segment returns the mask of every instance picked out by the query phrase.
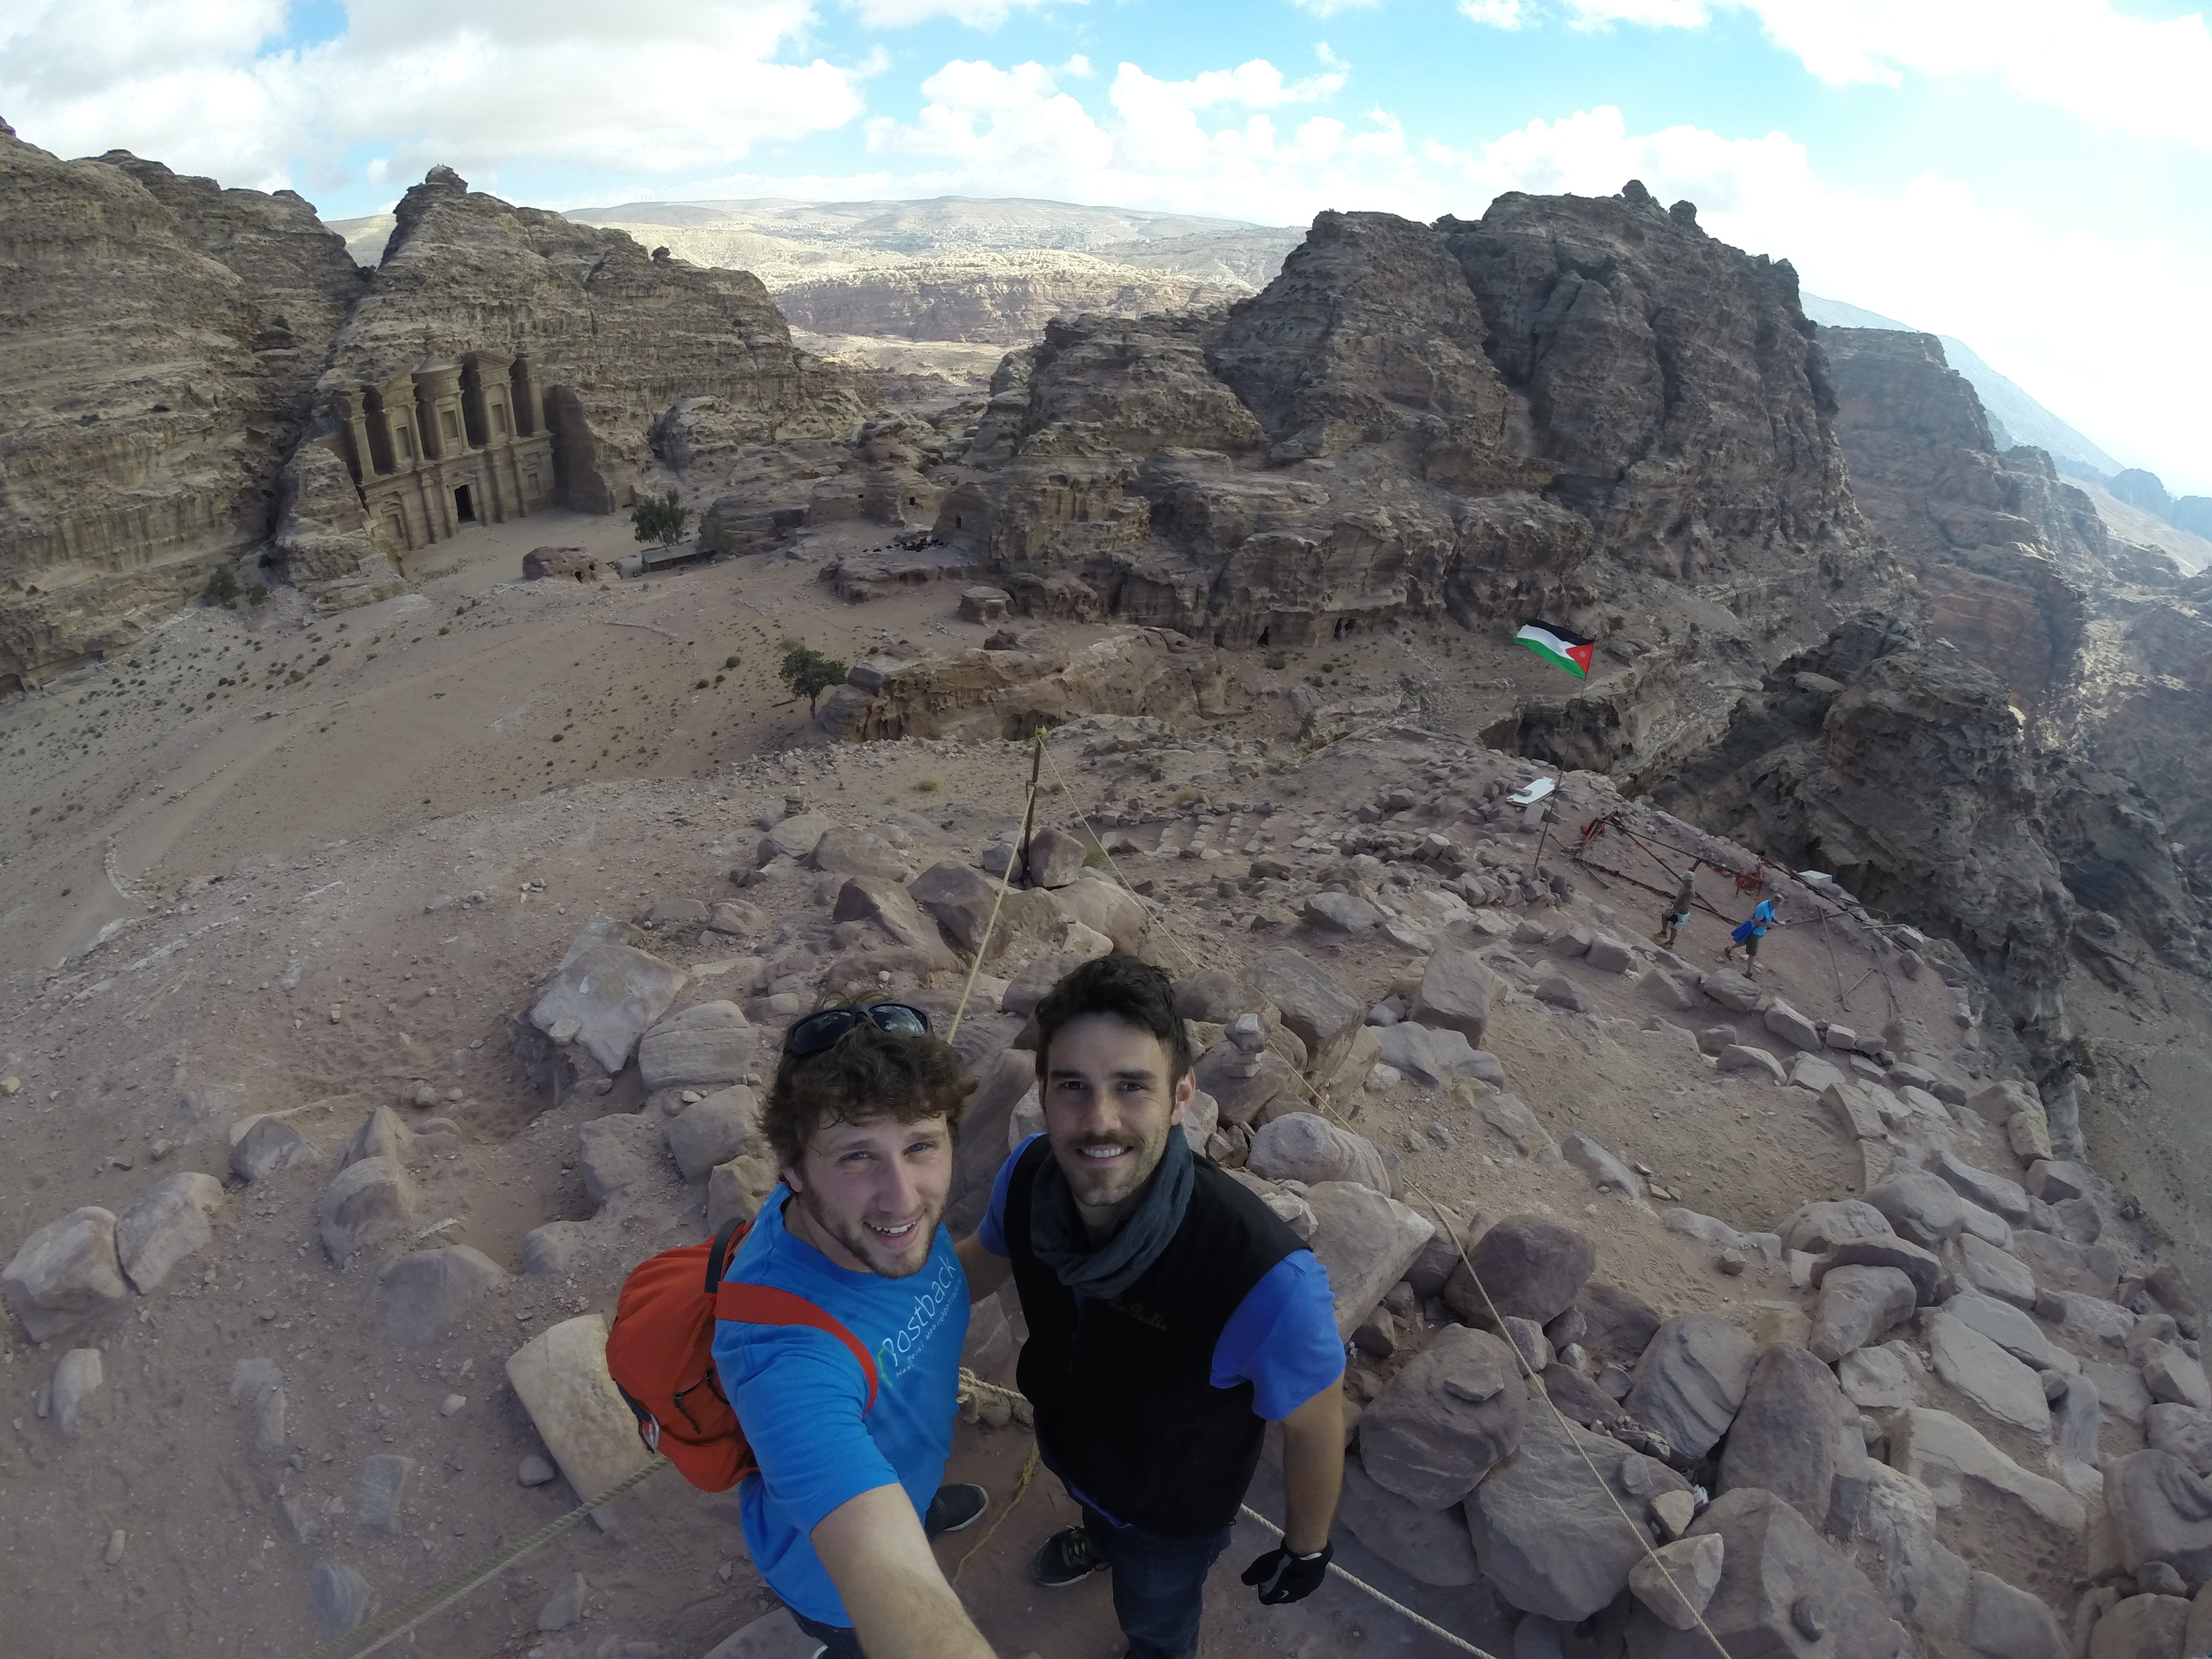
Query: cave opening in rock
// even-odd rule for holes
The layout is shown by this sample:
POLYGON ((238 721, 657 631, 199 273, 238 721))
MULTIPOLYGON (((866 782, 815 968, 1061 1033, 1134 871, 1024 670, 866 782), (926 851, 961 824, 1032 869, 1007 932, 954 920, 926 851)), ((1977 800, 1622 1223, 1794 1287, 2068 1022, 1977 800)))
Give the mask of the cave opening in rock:
POLYGON ((457 518, 463 522, 473 522, 475 518, 470 486, 463 485, 455 487, 454 498, 457 518))

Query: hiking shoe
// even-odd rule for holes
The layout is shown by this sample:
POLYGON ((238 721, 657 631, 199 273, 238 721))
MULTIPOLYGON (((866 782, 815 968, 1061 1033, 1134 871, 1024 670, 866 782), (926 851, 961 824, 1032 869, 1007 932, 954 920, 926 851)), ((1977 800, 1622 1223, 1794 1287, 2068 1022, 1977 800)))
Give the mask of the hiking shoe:
POLYGON ((1107 1570, 1109 1563, 1092 1553, 1084 1528, 1072 1526, 1048 1538, 1032 1558, 1031 1570, 1033 1581, 1045 1587, 1060 1587, 1075 1583, 1096 1572, 1107 1570))
POLYGON ((929 1539, 961 1531, 975 1523, 985 1513, 988 1504, 988 1494, 982 1486, 972 1484, 953 1484, 940 1486, 923 1518, 926 1534, 929 1539))

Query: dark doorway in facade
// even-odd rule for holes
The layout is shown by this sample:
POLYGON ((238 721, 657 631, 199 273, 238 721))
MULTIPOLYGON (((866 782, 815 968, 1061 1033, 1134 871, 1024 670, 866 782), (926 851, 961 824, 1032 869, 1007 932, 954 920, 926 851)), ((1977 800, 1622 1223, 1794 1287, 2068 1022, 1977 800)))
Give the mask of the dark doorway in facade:
POLYGON ((454 495, 457 518, 463 522, 473 522, 476 516, 473 510, 471 488, 465 485, 455 488, 454 495))

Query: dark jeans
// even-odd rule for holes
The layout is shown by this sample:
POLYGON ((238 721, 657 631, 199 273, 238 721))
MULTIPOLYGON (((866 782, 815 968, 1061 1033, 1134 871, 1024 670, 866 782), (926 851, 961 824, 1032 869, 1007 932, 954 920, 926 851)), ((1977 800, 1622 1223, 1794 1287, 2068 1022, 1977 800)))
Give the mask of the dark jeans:
POLYGON ((1187 1659, 1196 1652, 1205 1581, 1213 1563, 1226 1548, 1233 1535, 1228 1528, 1191 1538, 1168 1538, 1116 1524, 1086 1507, 1083 1510, 1084 1529, 1091 1552, 1111 1563, 1113 1600, 1118 1620, 1129 1642, 1128 1659, 1187 1659))
POLYGON ((826 1625, 813 1621, 792 1609, 794 1621, 802 1632, 826 1646, 828 1659, 866 1659, 854 1628, 826 1625))

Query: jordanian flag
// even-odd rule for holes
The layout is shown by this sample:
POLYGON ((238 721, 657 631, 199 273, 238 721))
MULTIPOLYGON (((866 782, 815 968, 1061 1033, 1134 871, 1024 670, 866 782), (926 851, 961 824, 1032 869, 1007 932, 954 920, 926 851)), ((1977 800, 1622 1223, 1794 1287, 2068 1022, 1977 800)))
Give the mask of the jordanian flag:
POLYGON ((1515 637, 1517 641, 1555 665, 1584 680, 1588 676, 1595 649, 1594 641, 1570 629, 1548 622, 1532 619, 1521 627, 1515 637))

